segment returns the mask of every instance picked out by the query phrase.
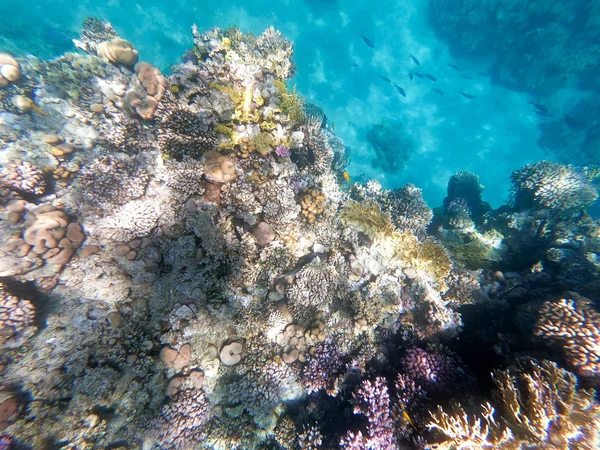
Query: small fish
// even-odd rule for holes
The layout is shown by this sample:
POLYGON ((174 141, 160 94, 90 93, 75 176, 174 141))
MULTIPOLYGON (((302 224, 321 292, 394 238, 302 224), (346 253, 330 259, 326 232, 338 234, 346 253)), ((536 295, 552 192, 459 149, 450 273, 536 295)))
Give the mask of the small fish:
POLYGON ((409 79, 412 80, 413 80, 414 76, 412 71, 409 71, 409 79))
POLYGON ((478 72, 479 75, 487 77, 490 77, 491 75, 490 71, 488 70, 489 71, 482 72, 478 72))
POLYGON ((413 61, 415 65, 420 66, 420 62, 419 61, 416 57, 412 55, 412 53, 409 55, 412 60, 413 61))
POLYGON ((33 103, 32 102, 31 106, 33 110, 40 114, 44 116, 48 116, 49 114, 46 112, 42 110, 36 105, 33 103))
POLYGON ((407 421, 413 428, 416 428, 413 422, 408 413, 404 410, 403 410, 402 414, 403 416, 407 421))
POLYGON ((434 76, 429 74, 423 73, 423 76, 432 81, 436 82, 437 80, 434 76))
POLYGON ((472 76, 468 75, 460 74, 462 75, 458 75, 462 78, 467 79, 472 79, 472 76))
POLYGON ((351 179, 347 171, 344 171, 342 174, 342 175, 344 179, 347 183, 350 183, 351 179))
POLYGON ((361 33, 360 36, 363 40, 366 45, 371 48, 375 48, 375 46, 373 42, 361 33))
POLYGON ((350 64, 352 67, 358 68, 360 67, 356 62, 355 64, 354 62, 350 64))
POLYGON ((424 77, 425 76, 421 73, 415 72, 413 72, 415 76, 416 75, 419 78, 423 79, 424 77))
POLYGON ((433 91, 441 95, 444 95, 444 92, 441 90, 436 88, 432 88, 433 91))
POLYGON ((393 84, 393 85, 397 90, 403 97, 406 97, 406 94, 403 88, 402 88, 396 84, 393 84))
POLYGON ((475 97, 473 95, 462 92, 459 93, 466 98, 470 99, 474 99, 475 97))
POLYGON ((332 121, 330 127, 331 130, 334 131, 335 131, 335 123, 336 122, 332 121))
POLYGON ((447 65, 455 70, 459 71, 461 69, 456 65, 448 63, 447 65))
POLYGON ((351 121, 349 121, 348 124, 348 126, 354 126, 353 122, 351 121))
POLYGON ((530 102, 528 103, 535 107, 534 108, 545 114, 549 113, 548 112, 548 109, 543 105, 539 103, 535 102, 530 102))
POLYGON ((388 78, 384 76, 379 75, 380 78, 386 82, 391 83, 391 80, 388 78))

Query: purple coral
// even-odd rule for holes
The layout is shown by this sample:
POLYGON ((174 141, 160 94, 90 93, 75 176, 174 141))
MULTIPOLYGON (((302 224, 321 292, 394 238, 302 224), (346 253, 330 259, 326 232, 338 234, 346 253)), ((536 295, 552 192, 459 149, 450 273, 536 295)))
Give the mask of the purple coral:
POLYGON ((441 353, 437 351, 427 351, 422 348, 415 347, 408 349, 401 362, 404 369, 405 373, 419 385, 429 392, 448 392, 453 390, 460 378, 465 372, 460 368, 450 356, 441 353))
POLYGON ((290 156, 290 149, 285 146, 281 144, 275 148, 275 152, 279 158, 286 158, 290 156))
POLYGON ((342 448, 354 450, 388 450, 397 448, 394 436, 394 424, 390 412, 390 400, 387 386, 385 378, 379 377, 372 382, 367 380, 362 382, 361 386, 358 391, 353 396, 355 405, 354 410, 354 414, 361 414, 366 416, 368 420, 368 425, 366 430, 367 436, 363 435, 361 431, 354 433, 350 431, 341 439, 340 444, 342 448))
POLYGON ((339 349, 331 339, 328 339, 324 342, 316 345, 314 354, 308 356, 306 364, 303 369, 302 376, 302 380, 306 388, 309 393, 317 392, 321 389, 327 389, 327 392, 335 395, 335 381, 346 372, 347 366, 345 359, 345 354, 341 353, 339 349))

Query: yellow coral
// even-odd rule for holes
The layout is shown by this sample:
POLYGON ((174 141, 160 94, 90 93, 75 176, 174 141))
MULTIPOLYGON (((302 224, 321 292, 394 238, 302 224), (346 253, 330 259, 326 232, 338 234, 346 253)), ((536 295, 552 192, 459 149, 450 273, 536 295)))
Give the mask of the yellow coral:
POLYGON ((356 228, 367 235, 374 242, 378 242, 390 236, 395 232, 390 217, 381 211, 380 207, 373 201, 368 201, 361 203, 351 200, 344 206, 339 217, 343 224, 356 228))
POLYGON ((444 280, 450 273, 452 266, 451 260, 443 247, 437 242, 431 238, 421 241, 409 230, 398 230, 394 227, 388 214, 382 212, 378 204, 371 200, 360 203, 350 200, 340 212, 340 220, 345 224, 358 229, 367 235, 373 242, 381 247, 391 250, 391 258, 403 265, 424 272, 437 284, 440 291, 448 290, 444 280))
POLYGON ((262 132, 254 137, 253 142, 256 149, 260 154, 264 156, 270 153, 273 149, 273 138, 271 134, 262 132))
POLYGON ((278 88, 281 98, 280 108, 288 117, 291 120, 298 123, 302 123, 306 120, 306 116, 304 112, 304 103, 302 97, 294 90, 291 94, 289 91, 286 84, 282 81, 278 80, 274 80, 274 85, 278 88))

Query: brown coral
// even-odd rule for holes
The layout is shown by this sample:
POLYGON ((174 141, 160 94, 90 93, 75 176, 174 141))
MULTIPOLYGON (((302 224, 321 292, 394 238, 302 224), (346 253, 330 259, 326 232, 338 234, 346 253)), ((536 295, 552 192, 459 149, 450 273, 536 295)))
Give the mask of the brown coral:
POLYGON ((140 62, 136 64, 134 69, 138 79, 145 92, 145 95, 135 90, 129 91, 126 96, 126 102, 130 109, 134 111, 143 119, 147 120, 152 119, 160 101, 167 88, 167 81, 157 68, 150 64, 145 62, 140 62))
POLYGON ((103 57, 113 64, 120 64, 129 67, 133 67, 136 63, 138 59, 138 51, 132 46, 134 45, 123 39, 118 38, 107 41, 105 41, 98 45, 97 50, 98 57, 103 57))
POLYGON ((11 56, 5 53, 0 53, 0 88, 7 87, 12 83, 19 80, 21 76, 21 72, 19 63, 11 56))
POLYGON ((204 168, 206 177, 213 182, 224 183, 229 182, 237 178, 237 174, 233 162, 227 157, 215 151, 210 151, 204 154, 204 158, 205 164, 204 168))

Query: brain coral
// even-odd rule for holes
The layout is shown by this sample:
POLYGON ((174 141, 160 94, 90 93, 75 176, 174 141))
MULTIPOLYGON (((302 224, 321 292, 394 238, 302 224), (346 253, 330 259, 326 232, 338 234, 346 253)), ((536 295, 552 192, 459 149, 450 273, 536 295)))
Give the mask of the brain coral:
POLYGON ((36 330, 35 323, 35 307, 29 300, 21 299, 7 292, 3 283, 0 283, 0 345, 5 346, 12 346, 21 344, 26 339, 34 334, 36 330))

